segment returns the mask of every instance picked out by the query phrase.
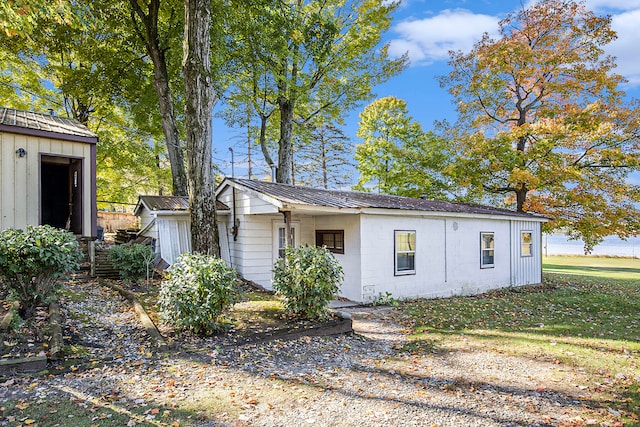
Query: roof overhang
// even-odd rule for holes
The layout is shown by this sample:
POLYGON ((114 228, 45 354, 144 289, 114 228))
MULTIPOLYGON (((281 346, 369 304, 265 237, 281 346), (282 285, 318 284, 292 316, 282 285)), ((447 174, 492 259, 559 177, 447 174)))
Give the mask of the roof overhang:
POLYGON ((0 125, 0 132, 19 134, 52 139, 62 140, 92 144, 97 144, 98 140, 98 137, 92 137, 69 134, 48 131, 32 129, 19 126, 4 125, 0 125))
POLYGON ((347 208, 331 207, 297 203, 290 203, 285 200, 281 200, 258 191, 254 190, 234 181, 225 178, 216 190, 216 199, 228 187, 234 188, 248 193, 276 207, 280 212, 289 211, 307 215, 338 215, 342 214, 355 215, 363 214, 372 215, 383 215, 405 217, 444 218, 492 219, 497 220, 512 220, 519 221, 548 222, 552 218, 531 214, 519 214, 515 213, 511 216, 509 213, 499 214, 443 211, 432 211, 405 209, 373 208, 347 208))
MULTIPOLYGON (((220 184, 216 190, 216 199, 227 187, 231 187, 236 189, 241 190, 253 195, 262 200, 273 205, 281 210, 289 210, 284 208, 285 204, 278 199, 270 196, 258 191, 249 188, 225 178, 220 184)), ((318 207, 314 206, 309 206, 312 207, 318 207)))
POLYGON ((382 215, 406 217, 455 218, 482 219, 508 220, 542 222, 547 222, 551 220, 550 218, 532 215, 506 215, 453 212, 429 211, 398 209, 368 208, 345 208, 323 207, 308 205, 281 203, 280 210, 285 211, 297 212, 302 214, 313 215, 363 214, 372 215, 382 215))

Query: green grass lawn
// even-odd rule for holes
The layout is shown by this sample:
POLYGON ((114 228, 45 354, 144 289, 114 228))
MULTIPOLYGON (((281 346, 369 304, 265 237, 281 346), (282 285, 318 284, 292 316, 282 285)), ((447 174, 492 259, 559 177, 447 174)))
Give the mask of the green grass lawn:
POLYGON ((464 349, 470 346, 512 355, 538 359, 566 365, 568 369, 578 369, 588 374, 594 383, 607 384, 607 387, 594 388, 590 397, 602 408, 610 408, 619 412, 628 425, 635 425, 640 414, 640 302, 640 259, 553 256, 544 258, 544 281, 543 285, 499 290, 478 296, 416 301, 403 305, 403 309, 413 320, 415 334, 409 348, 432 351, 464 349))
POLYGON ((543 269, 545 273, 551 273, 573 275, 592 278, 598 278, 628 281, 635 281, 640 284, 640 259, 622 258, 592 257, 578 256, 549 256, 543 258, 543 269))

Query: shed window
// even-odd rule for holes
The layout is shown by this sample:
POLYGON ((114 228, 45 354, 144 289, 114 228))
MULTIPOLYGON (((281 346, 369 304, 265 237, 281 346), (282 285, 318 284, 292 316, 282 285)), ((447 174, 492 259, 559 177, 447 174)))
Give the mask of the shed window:
POLYGON ((416 241, 416 231, 399 230, 395 230, 395 275, 402 275, 415 274, 415 263, 416 241))
POLYGON ((494 239, 494 233, 490 232, 483 232, 480 234, 481 244, 481 268, 490 268, 494 267, 494 258, 495 254, 494 239))
POLYGON ((521 231, 521 257, 531 257, 533 254, 532 247, 533 243, 532 236, 532 231, 521 231))
POLYGON ((316 246, 325 246, 329 251, 333 253, 344 254, 344 230, 316 230, 316 246))

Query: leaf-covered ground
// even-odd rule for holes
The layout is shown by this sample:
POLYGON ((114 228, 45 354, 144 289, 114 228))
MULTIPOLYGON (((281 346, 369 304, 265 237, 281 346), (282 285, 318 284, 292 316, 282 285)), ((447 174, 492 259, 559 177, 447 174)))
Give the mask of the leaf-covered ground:
POLYGON ((488 350, 514 356, 547 361, 584 373, 589 379, 587 383, 578 385, 578 398, 590 401, 590 405, 610 411, 630 423, 637 422, 640 411, 640 292, 640 260, 574 258, 558 257, 549 258, 544 270, 556 272, 545 274, 543 285, 499 290, 478 296, 452 298, 428 301, 422 300, 403 305, 403 310, 413 321, 414 335, 407 347, 416 351, 448 352, 471 348, 488 350))
MULTIPOLYGON (((398 309, 387 307, 357 307, 350 310, 357 334, 333 337, 316 337, 232 345, 222 335, 206 338, 188 337, 171 353, 156 353, 125 300, 96 281, 80 281, 68 285, 61 302, 70 359, 39 374, 0 378, 0 425, 12 427, 28 425, 47 426, 272 426, 297 425, 332 426, 575 426, 596 425, 612 427, 637 424, 639 370, 637 281, 628 277, 612 281, 573 274, 546 276, 545 285, 493 292, 482 296, 403 303, 398 309)), ((247 301, 228 315, 228 321, 240 328, 269 329, 285 321, 274 298, 269 295, 252 307, 247 301)), ((153 313, 153 291, 141 285, 137 291, 153 313)))

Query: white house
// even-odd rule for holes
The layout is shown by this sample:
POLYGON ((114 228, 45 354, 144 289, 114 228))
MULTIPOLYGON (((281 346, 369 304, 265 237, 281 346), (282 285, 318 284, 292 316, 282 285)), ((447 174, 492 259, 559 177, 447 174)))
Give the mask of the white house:
POLYGON ((0 107, 0 229, 17 228, 23 229, 30 225, 50 225, 68 230, 80 237, 91 239, 97 235, 96 181, 96 152, 97 136, 76 120, 56 116, 0 107))
MULTIPOLYGON (((137 235, 154 238, 156 253, 170 265, 180 254, 191 251, 190 216, 188 197, 178 196, 157 196, 146 195, 140 196, 133 213, 140 218, 140 230, 137 235)), ((222 214, 228 212, 228 207, 218 201, 216 208, 222 214)), ((221 230, 222 242, 226 236, 226 230, 221 230)))
POLYGON ((444 202, 359 192, 325 190, 244 179, 226 178, 216 191, 217 200, 229 207, 230 212, 219 216, 220 230, 229 232, 221 255, 246 278, 268 289, 272 288, 273 265, 286 245, 286 229, 285 218, 289 218, 293 245, 307 244, 325 245, 332 251, 343 267, 345 277, 341 292, 342 296, 357 302, 369 302, 389 292, 394 298, 433 297, 478 293, 494 288, 541 283, 541 224, 549 219, 541 216, 484 206, 444 202))

